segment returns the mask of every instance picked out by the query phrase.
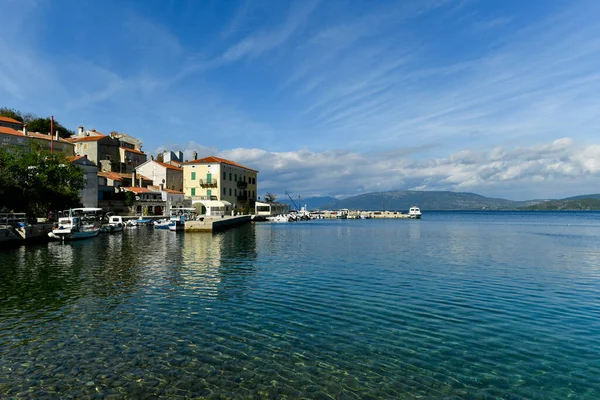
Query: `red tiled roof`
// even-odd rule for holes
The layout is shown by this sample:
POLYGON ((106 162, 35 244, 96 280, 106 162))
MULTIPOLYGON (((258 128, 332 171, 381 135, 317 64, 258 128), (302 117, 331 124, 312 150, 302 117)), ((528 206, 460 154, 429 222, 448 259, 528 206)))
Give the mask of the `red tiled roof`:
POLYGON ((84 158, 88 158, 84 156, 69 156, 68 155, 67 160, 72 163, 78 160, 84 158))
MULTIPOLYGON (((174 190, 165 188, 163 188, 162 191, 173 194, 184 194, 184 192, 174 190)), ((154 191, 159 192, 161 191, 160 186, 153 185, 149 185, 148 188, 154 191)))
POLYGON ((110 179, 114 181, 122 181, 123 179, 123 174, 115 172, 105 171, 101 171, 103 172, 98 172, 98 177, 104 177, 110 179))
POLYGON ((158 193, 154 191, 147 188, 141 187, 122 187, 122 189, 133 192, 137 194, 146 193, 158 193))
MULTIPOLYGON (((121 181, 124 179, 122 178, 127 178, 131 179, 132 177, 132 173, 123 173, 108 171, 100 171, 102 172, 98 172, 98 176, 107 178, 116 181, 121 181)), ((138 173, 136 173, 136 179, 142 178, 142 180, 148 181, 152 181, 152 180, 145 176, 138 173)))
POLYGON ((16 124, 23 125, 23 122, 21 122, 12 118, 1 116, 0 117, 0 121, 16 124))
POLYGON ((160 162, 155 160, 154 162, 168 169, 176 170, 179 171, 183 171, 183 169, 166 163, 160 162))
MULTIPOLYGON (((49 140, 51 139, 51 136, 49 134, 45 134, 37 132, 28 132, 27 136, 28 136, 40 139, 49 140)), ((59 137, 59 138, 57 141, 54 137, 54 141, 63 142, 70 142, 65 139, 59 137)))
POLYGON ((73 143, 79 142, 82 142, 97 141, 107 136, 103 135, 101 136, 95 136, 75 137, 71 137, 66 140, 73 143))
POLYGON ((213 156, 208 156, 210 157, 205 157, 200 159, 187 162, 185 165, 192 164, 218 163, 222 163, 227 164, 238 167, 253 171, 258 172, 257 170, 247 167, 239 163, 229 160, 213 156))
POLYGON ((22 131, 16 130, 15 129, 6 127, 0 126, 0 133, 5 134, 6 134, 25 137, 23 136, 25 136, 22 131))
POLYGON ((145 153, 139 150, 135 149, 128 148, 124 147, 119 147, 122 149, 126 151, 134 153, 139 154, 145 155, 145 153))

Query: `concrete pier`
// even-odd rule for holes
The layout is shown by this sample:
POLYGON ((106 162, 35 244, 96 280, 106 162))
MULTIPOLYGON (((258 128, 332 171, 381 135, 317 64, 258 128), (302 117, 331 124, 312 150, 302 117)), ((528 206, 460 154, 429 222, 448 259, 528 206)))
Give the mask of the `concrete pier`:
POLYGON ((205 217, 202 221, 192 220, 185 222, 185 232, 211 232, 220 231, 235 226, 251 222, 251 215, 242 215, 240 216, 207 217, 205 217))

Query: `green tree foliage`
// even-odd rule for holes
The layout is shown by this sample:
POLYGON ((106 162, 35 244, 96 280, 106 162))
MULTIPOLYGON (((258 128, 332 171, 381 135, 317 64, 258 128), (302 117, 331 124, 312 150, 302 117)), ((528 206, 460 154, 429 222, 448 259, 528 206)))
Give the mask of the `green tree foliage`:
POLYGON ((17 212, 25 212, 30 216, 46 216, 49 210, 60 210, 80 206, 79 191, 85 187, 84 171, 68 161, 64 155, 58 154, 50 155, 48 151, 33 145, 29 148, 7 148, 0 149, 0 209, 17 212))
MULTIPOLYGON (((29 132, 51 133, 51 118, 35 118, 27 123, 27 128, 29 132)), ((54 123, 54 132, 58 131, 60 138, 67 138, 75 133, 72 131, 67 129, 55 120, 54 123)))
POLYGON ((125 203, 128 207, 132 207, 135 203, 136 199, 136 197, 135 193, 128 191, 125 194, 125 203))
POLYGON ((0 116, 2 116, 14 119, 24 123, 28 123, 34 119, 36 118, 36 116, 30 113, 22 113, 18 110, 12 109, 5 107, 0 107, 0 116))
POLYGON ((268 203, 276 202, 275 201, 277 197, 276 195, 270 192, 267 192, 265 196, 265 201, 268 203))

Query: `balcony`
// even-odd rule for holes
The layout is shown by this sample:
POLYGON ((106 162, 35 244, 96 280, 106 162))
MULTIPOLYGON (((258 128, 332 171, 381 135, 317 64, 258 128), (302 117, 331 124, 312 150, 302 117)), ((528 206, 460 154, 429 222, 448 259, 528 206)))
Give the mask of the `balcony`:
POLYGON ((191 196, 191 200, 193 201, 200 200, 217 200, 217 196, 209 196, 204 195, 200 196, 191 196))
POLYGON ((246 189, 248 185, 247 182, 242 181, 238 181, 237 184, 237 188, 244 189, 246 189))
POLYGON ((217 181, 213 179, 209 181, 205 180, 199 180, 199 185, 203 188, 217 188, 217 181))
POLYGON ((247 200, 247 195, 239 195, 235 197, 238 199, 236 200, 247 200))

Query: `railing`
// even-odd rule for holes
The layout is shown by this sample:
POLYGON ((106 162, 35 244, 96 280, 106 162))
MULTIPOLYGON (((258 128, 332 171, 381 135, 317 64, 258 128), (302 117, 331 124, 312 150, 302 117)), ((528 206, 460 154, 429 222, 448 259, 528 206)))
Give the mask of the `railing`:
POLYGON ((242 181, 238 181, 237 183, 237 187, 240 188, 244 189, 247 188, 248 184, 247 182, 242 181))
POLYGON ((217 200, 217 196, 209 196, 204 195, 200 196, 191 196, 191 200, 217 200))
POLYGON ((217 180, 214 180, 214 179, 210 181, 203 180, 199 180, 199 183, 201 187, 205 188, 209 187, 213 187, 216 188, 217 186, 217 180))
POLYGON ((4 225, 13 224, 20 222, 26 222, 27 218, 25 213, 1 213, 0 216, 0 225, 4 225))

